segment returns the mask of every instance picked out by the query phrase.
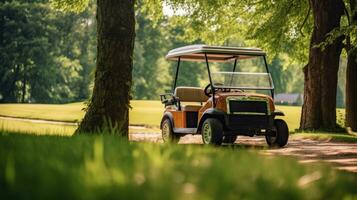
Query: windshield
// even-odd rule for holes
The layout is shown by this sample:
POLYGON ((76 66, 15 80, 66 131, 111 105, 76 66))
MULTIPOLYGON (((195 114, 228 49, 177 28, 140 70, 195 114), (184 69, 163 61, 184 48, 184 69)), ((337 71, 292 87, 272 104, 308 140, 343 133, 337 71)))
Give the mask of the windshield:
POLYGON ((212 80, 214 87, 219 88, 237 88, 251 90, 269 90, 274 88, 273 85, 270 74, 268 73, 259 73, 237 72, 213 72, 212 75, 212 80))
POLYGON ((274 89, 273 80, 272 82, 271 76, 266 69, 264 58, 263 56, 253 56, 249 57, 241 57, 236 60, 236 62, 223 63, 214 63, 213 66, 215 66, 211 73, 212 82, 214 87, 219 88, 235 88, 251 90, 269 90, 274 89))

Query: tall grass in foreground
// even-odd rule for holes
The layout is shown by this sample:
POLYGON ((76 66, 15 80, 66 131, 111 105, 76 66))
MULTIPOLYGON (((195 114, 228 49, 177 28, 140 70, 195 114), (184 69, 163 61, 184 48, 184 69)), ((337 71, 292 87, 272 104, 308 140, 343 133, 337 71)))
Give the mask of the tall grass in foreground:
POLYGON ((285 158, 269 157, 258 155, 255 151, 238 148, 226 147, 215 148, 198 145, 173 145, 138 143, 123 141, 114 136, 78 136, 70 137, 48 136, 38 136, 9 134, 2 132, 0 136, 0 199, 149 199, 350 199, 357 198, 357 175, 333 170, 323 165, 314 165, 304 166, 291 159, 285 158))

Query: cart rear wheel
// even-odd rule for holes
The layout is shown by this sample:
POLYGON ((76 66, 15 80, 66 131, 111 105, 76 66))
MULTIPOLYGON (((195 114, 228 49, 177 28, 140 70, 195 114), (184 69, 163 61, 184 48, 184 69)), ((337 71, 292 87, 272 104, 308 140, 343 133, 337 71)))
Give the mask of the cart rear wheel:
POLYGON ((173 130, 171 122, 169 119, 165 119, 162 123, 162 138, 165 143, 178 143, 180 138, 178 135, 173 132, 173 130))
POLYGON ((202 126, 202 131, 201 129, 203 143, 205 144, 216 145, 220 145, 222 144, 223 136, 223 127, 221 122, 217 119, 211 118, 209 118, 205 120, 202 126))
POLYGON ((275 119, 274 122, 274 126, 275 124, 276 131, 268 131, 266 136, 265 136, 267 144, 270 146, 275 146, 282 147, 286 145, 288 141, 289 135, 289 130, 287 125, 285 121, 280 119, 275 119))

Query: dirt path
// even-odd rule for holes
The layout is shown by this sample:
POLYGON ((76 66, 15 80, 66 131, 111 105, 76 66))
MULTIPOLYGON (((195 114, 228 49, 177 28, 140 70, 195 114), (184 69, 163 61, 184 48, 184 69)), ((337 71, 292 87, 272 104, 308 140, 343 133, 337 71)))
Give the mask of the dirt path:
MULTIPOLYGON (((34 123, 41 124, 62 125, 60 126, 78 126, 79 124, 79 122, 67 122, 51 120, 39 119, 33 119, 17 117, 1 116, 0 114, 0 119, 4 120, 8 120, 17 121, 34 123)), ((133 125, 129 125, 129 129, 132 129, 136 131, 141 130, 148 130, 148 128, 141 126, 133 125)))
MULTIPOLYGON (((265 155, 277 155, 292 156, 298 159, 300 163, 309 163, 322 161, 329 163, 335 168, 352 172, 357 173, 357 143, 342 143, 323 141, 319 141, 308 139, 304 139, 291 137, 288 144, 285 148, 277 149, 268 149, 264 137, 246 137, 240 136, 234 145, 239 148, 245 148, 262 150, 260 152, 265 155)), ((158 133, 153 133, 149 134, 145 133, 132 133, 129 138, 134 141, 162 142, 161 135, 158 133)), ((179 143, 182 144, 202 144, 201 137, 199 136, 188 136, 182 137, 179 143)))

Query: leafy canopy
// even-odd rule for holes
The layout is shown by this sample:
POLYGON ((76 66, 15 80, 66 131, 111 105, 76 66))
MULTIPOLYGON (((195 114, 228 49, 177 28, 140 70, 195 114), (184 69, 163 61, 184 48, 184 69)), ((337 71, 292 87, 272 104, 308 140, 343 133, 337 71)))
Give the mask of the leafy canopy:
POLYGON ((50 0, 52 6, 57 9, 63 11, 80 12, 84 11, 87 6, 88 6, 89 2, 89 0, 50 0))
POLYGON ((177 16, 176 22, 180 24, 186 24, 188 28, 185 30, 187 39, 192 40, 200 38, 206 43, 211 44, 231 44, 245 46, 257 46, 263 48, 271 54, 277 55, 282 52, 286 53, 298 60, 307 58, 309 42, 309 36, 312 30, 313 25, 311 12, 309 12, 309 6, 308 1, 294 0, 270 1, 246 0, 212 0, 208 1, 200 0, 169 0, 164 1, 175 10, 180 9, 185 11, 184 16, 177 16))

